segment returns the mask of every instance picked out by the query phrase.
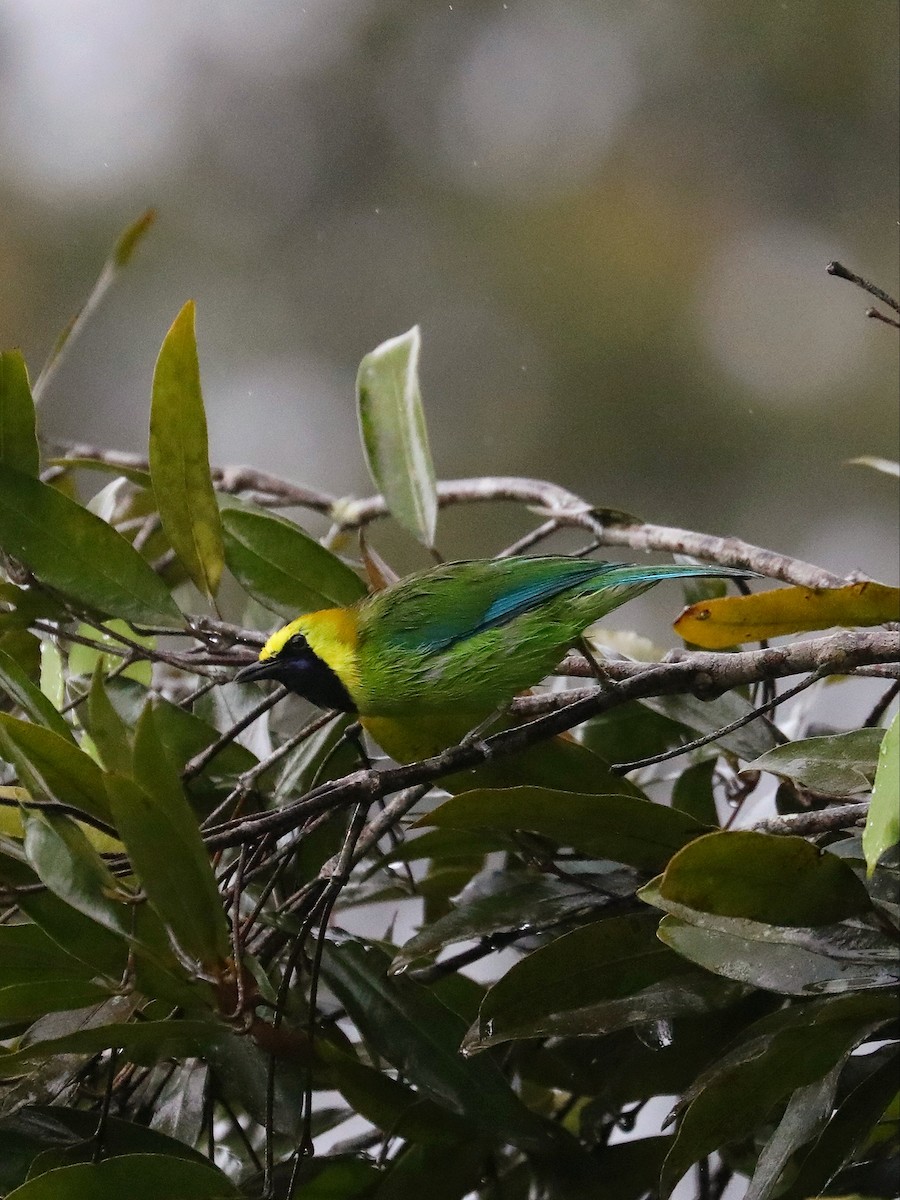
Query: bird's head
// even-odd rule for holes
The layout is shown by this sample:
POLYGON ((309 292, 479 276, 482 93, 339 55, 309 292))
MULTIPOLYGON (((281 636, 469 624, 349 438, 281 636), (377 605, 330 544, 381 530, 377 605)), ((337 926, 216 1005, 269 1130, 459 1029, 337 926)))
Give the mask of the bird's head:
POLYGON ((353 713, 357 708, 350 691, 356 681, 355 648, 355 626, 346 619, 348 610, 336 609, 303 615, 275 632, 264 645, 257 661, 241 669, 234 677, 239 683, 270 679, 276 681, 319 707, 353 713))

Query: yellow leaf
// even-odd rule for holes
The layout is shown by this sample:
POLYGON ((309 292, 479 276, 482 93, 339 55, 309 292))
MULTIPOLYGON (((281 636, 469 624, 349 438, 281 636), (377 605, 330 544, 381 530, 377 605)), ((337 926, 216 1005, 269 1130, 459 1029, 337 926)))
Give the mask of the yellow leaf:
POLYGON ((721 649, 738 644, 837 626, 869 626, 900 620, 900 589, 873 582, 863 582, 840 588, 812 590, 798 587, 789 587, 752 595, 708 600, 686 607, 672 627, 686 641, 706 649, 721 649))

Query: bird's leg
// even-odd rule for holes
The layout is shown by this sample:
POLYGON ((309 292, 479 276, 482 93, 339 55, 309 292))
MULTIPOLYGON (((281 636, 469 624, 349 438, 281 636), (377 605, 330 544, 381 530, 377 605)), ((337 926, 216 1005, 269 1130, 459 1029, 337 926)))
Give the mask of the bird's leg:
POLYGON ((602 691, 607 691, 613 689, 615 683, 603 664, 595 655, 586 639, 582 637, 577 640, 578 648, 587 661, 602 691))
POLYGON ((503 705, 494 710, 474 726, 461 740, 460 746, 474 747, 484 754, 485 758, 489 758, 492 753, 491 747, 484 741, 482 735, 508 712, 508 705, 503 705))
POLYGON ((343 739, 349 743, 353 743, 357 750, 361 763, 366 770, 371 769, 372 765, 371 759, 365 746, 363 735, 362 726, 359 721, 354 721, 344 730, 343 739))

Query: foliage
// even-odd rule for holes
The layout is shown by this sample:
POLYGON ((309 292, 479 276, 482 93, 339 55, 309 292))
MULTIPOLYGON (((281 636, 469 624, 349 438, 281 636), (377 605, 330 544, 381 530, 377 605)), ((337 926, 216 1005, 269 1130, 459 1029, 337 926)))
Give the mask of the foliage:
MULTIPOLYGON (((362 772, 346 719, 229 680, 282 615, 352 601, 364 592, 365 567, 345 558, 350 535, 388 512, 430 548, 440 503, 512 498, 541 509, 533 545, 574 524, 602 543, 673 550, 657 527, 591 507, 547 483, 477 480, 453 493, 435 482, 417 381, 418 330, 366 355, 359 376, 360 429, 382 500, 335 500, 254 472, 209 470, 192 309, 186 305, 165 338, 154 377, 148 461, 111 453, 38 459, 33 401, 21 355, 0 358, 0 890, 0 1193, 19 1199, 117 1196, 480 1197, 665 1197, 694 1169, 706 1195, 719 1195, 733 1174, 748 1177, 752 1199, 851 1193, 891 1196, 897 1161, 898 966, 897 718, 886 735, 887 695, 862 729, 814 729, 798 708, 787 725, 768 691, 776 677, 807 670, 800 688, 860 668, 894 680, 900 649, 890 630, 855 634, 751 653, 707 653, 657 667, 611 657, 606 677, 563 707, 557 690, 516 702, 533 726, 505 728, 434 761, 362 772), (731 829, 750 797, 770 788, 782 817, 754 829, 731 829), (663 1100, 672 1111, 658 1134, 627 1138, 641 1110, 663 1100), (84 504, 83 476, 100 470, 113 478, 84 504), (296 521, 268 510, 289 503, 303 512, 296 521), (872 819, 858 830, 874 780, 872 819), (334 526, 317 538, 322 513, 334 526)), ((767 551, 710 537, 722 557, 793 583, 766 614, 692 585, 685 598, 757 639, 839 623, 867 627, 892 617, 897 590, 838 580, 767 551)), ((369 577, 381 573, 375 555, 362 548, 369 577)), ((704 535, 684 532, 684 546, 704 547, 704 535)))

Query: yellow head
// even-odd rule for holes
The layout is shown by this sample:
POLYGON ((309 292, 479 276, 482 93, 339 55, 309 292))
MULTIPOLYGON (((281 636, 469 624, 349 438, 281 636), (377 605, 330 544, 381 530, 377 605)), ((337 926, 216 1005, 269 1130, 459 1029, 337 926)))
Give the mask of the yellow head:
POLYGON ((236 678, 243 681, 273 678, 322 708, 356 711, 359 673, 356 651, 357 641, 357 616, 354 608, 335 608, 302 615, 274 633, 261 650, 258 661, 239 672, 236 678))

